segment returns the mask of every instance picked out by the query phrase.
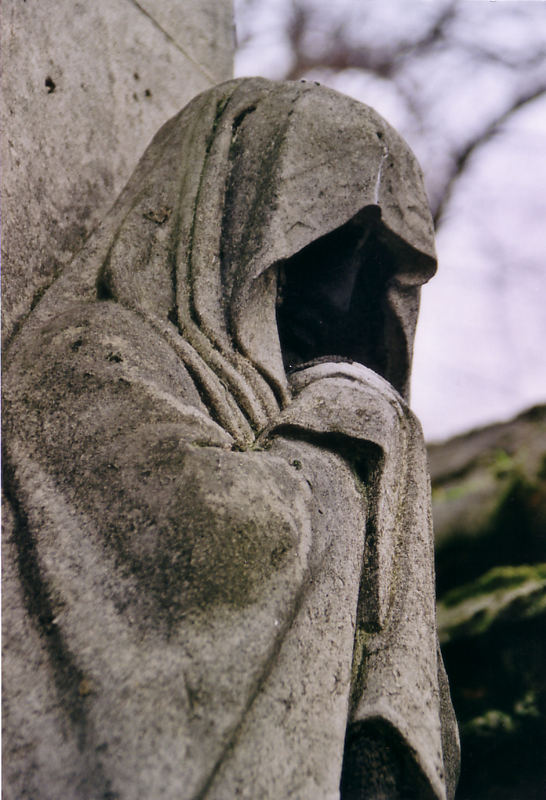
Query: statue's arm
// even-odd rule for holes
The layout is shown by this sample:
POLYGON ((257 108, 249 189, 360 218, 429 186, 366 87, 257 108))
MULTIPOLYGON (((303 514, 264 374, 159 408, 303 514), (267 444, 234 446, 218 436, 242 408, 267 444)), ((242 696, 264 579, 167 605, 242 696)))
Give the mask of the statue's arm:
POLYGON ((292 404, 283 411, 273 430, 322 442, 323 448, 333 447, 351 463, 368 503, 353 670, 353 682, 342 786, 342 798, 361 797, 364 784, 367 797, 442 797, 447 774, 448 796, 452 796, 458 756, 457 734, 437 646, 434 606, 433 551, 426 452, 419 423, 402 399, 383 379, 359 365, 320 364, 296 375, 293 384, 296 394, 292 404))
MULTIPOLYGON (((178 354, 141 316, 112 302, 76 305, 57 318, 22 336, 8 372, 7 406, 8 460, 17 485, 23 478, 27 465, 39 468, 56 489, 47 499, 50 506, 68 503, 81 526, 103 540, 114 562, 125 564, 142 582, 143 589, 167 603, 181 593, 186 607, 209 600, 232 602, 251 599, 255 588, 301 537, 301 520, 293 510, 301 479, 285 460, 260 452, 236 452, 230 435, 214 421, 178 354)), ((34 502, 27 491, 27 502, 34 502)))
POLYGON ((303 473, 272 452, 233 450, 230 436, 213 420, 178 355, 141 317, 112 303, 80 305, 35 328, 24 326, 6 367, 5 403, 6 471, 10 493, 18 505, 20 525, 15 535, 20 575, 30 592, 25 612, 49 654, 40 671, 55 689, 44 695, 39 717, 46 720, 45 706, 67 712, 59 732, 47 721, 37 729, 31 703, 20 707, 40 776, 53 769, 56 791, 41 795, 29 776, 30 796, 79 796, 71 781, 109 779, 120 797, 195 797, 214 771, 268 668, 277 639, 290 628, 294 603, 303 581, 309 532, 303 473), (48 747, 57 734, 72 743, 76 767, 69 773, 48 747))

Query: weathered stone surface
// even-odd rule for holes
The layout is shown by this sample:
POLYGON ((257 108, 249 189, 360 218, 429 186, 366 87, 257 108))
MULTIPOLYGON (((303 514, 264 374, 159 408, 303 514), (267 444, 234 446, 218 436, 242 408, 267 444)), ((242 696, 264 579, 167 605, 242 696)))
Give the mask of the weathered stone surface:
POLYGON ((546 653, 546 564, 495 567, 473 582, 458 587, 445 594, 438 605, 440 638, 461 731, 462 757, 461 779, 458 794, 464 800, 509 800, 521 797, 540 798, 543 792, 545 775, 544 753, 546 746, 546 683, 544 672, 546 653))
POLYGON ((419 287, 435 270, 431 223, 418 166, 406 145, 375 111, 313 84, 273 83, 255 79, 229 82, 202 94, 160 130, 115 207, 22 326, 6 356, 5 402, 6 482, 17 520, 7 550, 17 564, 10 573, 15 658, 6 699, 5 722, 19 731, 5 758, 11 796, 98 798, 335 798, 340 797, 452 798, 458 769, 457 734, 436 635, 430 502, 423 434, 406 401, 419 287), (26 646, 32 654, 37 690, 30 705, 19 702, 29 686, 26 646))
POLYGON ((546 564, 496 567, 488 571, 478 580, 453 589, 442 597, 438 604, 438 621, 441 644, 446 644, 459 638, 477 636, 487 633, 492 627, 509 622, 526 620, 546 616, 546 564))
POLYGON ((3 75, 2 80, 2 256, 3 334, 5 341, 39 295, 68 262, 113 203, 157 128, 198 92, 232 75, 233 37, 230 0, 144 0, 102 0, 90 4, 65 0, 47 2, 8 0, 2 6, 3 75))
POLYGON ((429 459, 433 489, 433 504, 438 586, 440 594, 453 587, 477 578, 494 566, 525 564, 546 561, 546 406, 531 409, 512 420, 483 428, 455 438, 445 443, 429 446, 429 459))
POLYGON ((509 421, 477 430, 430 448, 440 599, 438 606, 439 631, 461 733, 462 767, 458 796, 463 800, 508 800, 542 797, 546 778, 546 683, 544 665, 546 658, 546 474, 544 469, 546 452, 546 408, 537 406, 509 421))

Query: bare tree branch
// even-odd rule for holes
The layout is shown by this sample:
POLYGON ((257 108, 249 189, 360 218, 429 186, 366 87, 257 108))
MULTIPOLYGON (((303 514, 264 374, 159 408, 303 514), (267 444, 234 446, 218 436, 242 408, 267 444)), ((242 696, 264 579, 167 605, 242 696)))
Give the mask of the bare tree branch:
POLYGON ((408 58, 412 58, 434 48, 444 40, 447 27, 456 14, 456 0, 446 5, 428 27, 418 38, 402 43, 398 42, 395 47, 354 47, 348 42, 343 27, 338 26, 329 32, 329 45, 327 50, 317 55, 310 55, 304 52, 303 42, 305 34, 313 24, 312 14, 298 0, 294 0, 291 19, 287 27, 287 33, 295 60, 285 77, 290 80, 297 80, 313 69, 325 68, 338 72, 347 69, 361 69, 385 78, 390 78, 403 68, 408 58))
POLYGON ((546 61, 546 48, 541 48, 535 52, 527 52, 513 56, 509 55, 505 52, 500 53, 480 45, 463 41, 457 38, 452 38, 452 46, 456 47, 465 52, 474 59, 481 61, 487 61, 505 66, 513 70, 520 70, 537 68, 546 61))
MULTIPOLYGON (((422 135, 435 123, 431 110, 436 92, 422 92, 422 71, 415 73, 414 66, 421 64, 426 67, 433 62, 430 55, 451 53, 478 70, 483 70, 488 63, 501 65, 520 88, 525 82, 535 88, 523 90, 493 119, 484 121, 482 130, 470 140, 449 146, 447 140, 441 147, 448 160, 447 174, 438 176, 436 182, 439 188, 433 190, 432 207, 436 227, 441 224, 457 183, 465 172, 475 152, 491 140, 514 113, 546 92, 546 85, 536 86, 536 72, 545 58, 546 50, 538 41, 531 47, 512 52, 500 43, 498 49, 480 41, 481 37, 474 32, 465 40, 455 24, 461 17, 463 4, 458 0, 447 0, 417 33, 408 34, 405 39, 384 37, 379 40, 363 33, 361 44, 355 44, 355 20, 340 22, 339 15, 309 0, 292 0, 290 18, 284 21, 283 28, 291 49, 293 60, 284 77, 294 80, 304 77, 311 71, 321 69, 336 73, 349 69, 359 70, 391 82, 422 135)), ((359 27, 366 31, 367 8, 363 6, 356 17, 359 27)), ((246 0, 251 4, 257 0, 246 0)))
POLYGON ((546 84, 516 97, 507 109, 489 122, 480 133, 457 152, 453 154, 453 164, 445 180, 437 201, 433 203, 433 217, 436 228, 441 224, 448 204, 451 199, 456 184, 463 174, 471 158, 477 149, 481 147, 493 138, 500 130, 502 125, 507 122, 512 115, 524 106, 538 99, 546 93, 546 84))

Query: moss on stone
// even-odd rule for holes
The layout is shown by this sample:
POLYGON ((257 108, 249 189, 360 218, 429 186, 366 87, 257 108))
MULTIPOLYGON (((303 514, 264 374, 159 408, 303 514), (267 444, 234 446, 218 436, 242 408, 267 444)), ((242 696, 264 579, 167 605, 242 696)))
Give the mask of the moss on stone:
POLYGON ((496 737, 519 734, 521 728, 530 720, 535 720, 540 718, 539 700, 535 691, 531 690, 516 702, 510 712, 498 709, 490 709, 466 722, 462 727, 461 732, 463 736, 496 737))
POLYGON ((497 709, 492 709, 487 711, 482 715, 471 720, 464 726, 462 733, 466 735, 495 736, 501 732, 505 734, 508 733, 513 733, 516 726, 514 719, 508 714, 497 709))
POLYGON ((444 643, 463 636, 476 636, 484 633, 496 623, 516 618, 529 619, 546 613, 546 564, 494 567, 476 580, 454 589, 447 593, 438 604, 438 619, 440 640, 444 643))
POLYGON ((458 587, 448 592, 442 599, 442 604, 446 607, 451 607, 467 599, 494 592, 508 590, 534 580, 546 580, 546 563, 542 564, 496 567, 490 570, 476 580, 458 587))

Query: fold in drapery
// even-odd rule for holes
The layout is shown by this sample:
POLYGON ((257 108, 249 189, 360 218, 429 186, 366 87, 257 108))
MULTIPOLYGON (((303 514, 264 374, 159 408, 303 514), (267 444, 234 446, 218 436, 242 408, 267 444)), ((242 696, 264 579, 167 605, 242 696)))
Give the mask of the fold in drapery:
MULTIPOLYGON (((442 749, 448 750, 449 706, 438 689, 428 490, 424 451, 417 423, 390 384, 361 366, 323 364, 286 377, 276 325, 277 268, 313 242, 343 226, 370 205, 380 208, 382 229, 396 258, 386 300, 399 329, 402 354, 386 368, 386 378, 406 394, 419 286, 435 268, 430 219, 416 161, 398 136, 373 110, 315 85, 250 80, 228 82, 198 97, 158 133, 110 215, 36 307, 12 345, 5 362, 6 471, 9 492, 19 514, 15 538, 23 606, 38 632, 36 678, 41 694, 33 707, 13 708, 33 759, 26 790, 42 797, 103 795, 225 798, 252 787, 261 796, 336 797, 346 727, 381 718, 397 730, 436 798, 443 798, 442 749), (381 456, 364 494, 349 452, 354 444, 374 444, 381 456), (50 742, 34 743, 33 709, 42 708, 50 742)), ((16 695, 26 682, 23 658, 16 695)))
MULTIPOLYGON (((387 723, 399 734, 436 797, 446 797, 446 771, 458 758, 458 736, 453 712, 448 714, 439 694, 445 689, 439 684, 445 680, 436 631, 433 540, 427 456, 420 424, 401 397, 388 383, 373 372, 356 364, 321 364, 294 374, 292 382, 296 397, 272 428, 278 433, 322 437, 348 437, 354 461, 358 464, 358 443, 371 443, 378 447, 373 476, 373 488, 368 500, 366 529, 356 627, 349 720, 349 727, 360 723, 387 723)), ((447 775, 448 794, 454 790, 452 775, 447 775)))
POLYGON ((169 337, 176 328, 183 336, 174 340, 209 394, 209 400, 226 427, 240 440, 249 442, 290 398, 276 330, 276 265, 289 259, 309 244, 345 224, 366 207, 377 208, 396 255, 396 271, 390 283, 388 302, 402 331, 400 362, 387 377, 403 394, 407 392, 420 285, 432 275, 436 267, 432 223, 418 163, 399 135, 372 109, 326 88, 299 82, 274 83, 260 78, 226 82, 198 96, 158 132, 109 215, 50 291, 33 316, 36 322, 77 299, 112 299, 146 316, 169 337), (190 343, 198 357, 183 344, 190 343), (230 387, 226 398, 221 386, 230 387))

